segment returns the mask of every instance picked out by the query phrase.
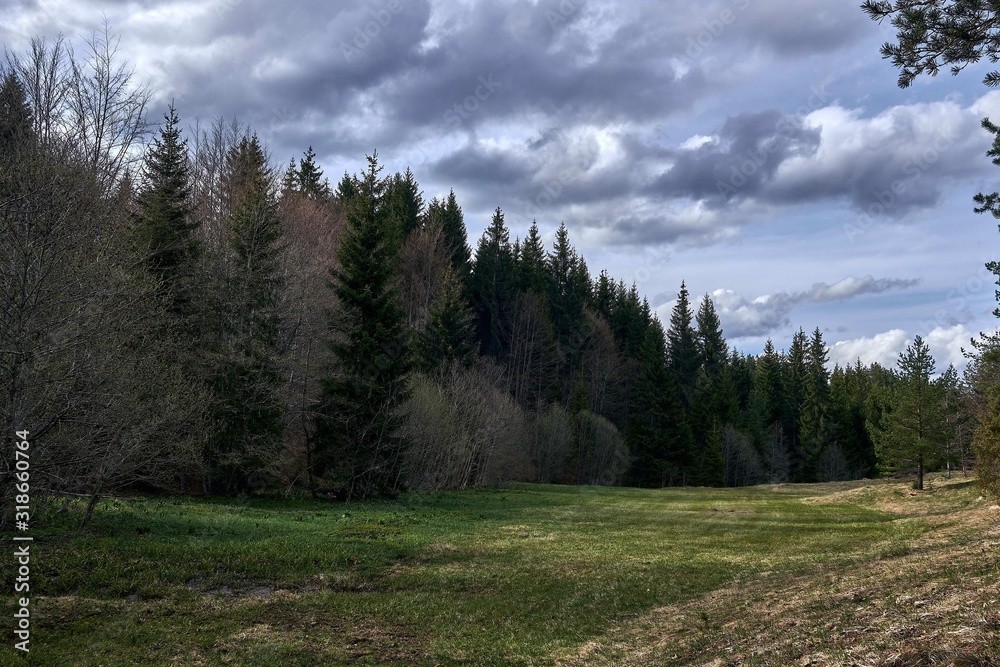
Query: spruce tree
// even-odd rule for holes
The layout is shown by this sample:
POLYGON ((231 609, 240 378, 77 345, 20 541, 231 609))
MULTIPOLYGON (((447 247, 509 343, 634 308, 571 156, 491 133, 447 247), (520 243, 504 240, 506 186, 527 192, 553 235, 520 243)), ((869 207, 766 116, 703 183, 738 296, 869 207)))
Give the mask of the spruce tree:
POLYGON ((785 361, 783 378, 784 392, 783 427, 788 441, 792 480, 803 481, 807 474, 804 467, 805 456, 803 452, 800 432, 802 411, 807 373, 806 357, 809 339, 801 327, 793 336, 792 343, 785 361))
POLYGON ((549 290, 550 276, 546 261, 546 254, 537 223, 533 221, 525 238, 517 258, 516 271, 516 285, 519 293, 533 292, 547 299, 549 298, 549 290))
POLYGON ((666 342, 663 330, 658 321, 654 321, 647 330, 639 351, 639 371, 635 383, 633 404, 628 416, 625 437, 632 461, 627 474, 628 483, 638 486, 653 487, 665 486, 664 481, 668 474, 672 408, 675 398, 666 356, 666 342))
POLYGON ((419 341, 421 363, 426 370, 434 370, 456 364, 466 367, 473 365, 478 354, 478 343, 475 336, 474 314, 463 296, 463 288, 452 271, 447 270, 441 287, 430 307, 426 331, 421 334, 419 341))
POLYGON ((283 405, 280 370, 282 361, 280 304, 283 287, 281 271, 283 225, 275 195, 275 179, 257 135, 244 138, 229 151, 226 163, 226 229, 232 264, 225 278, 218 313, 219 331, 210 362, 214 370, 209 381, 214 396, 213 419, 216 428, 209 442, 207 461, 215 482, 228 492, 246 489, 252 476, 260 472, 277 457, 283 444, 283 405))
POLYGON ((376 153, 368 158, 368 167, 362 178, 350 180, 357 191, 349 200, 346 225, 338 252, 339 267, 331 271, 333 289, 338 306, 331 316, 332 341, 331 348, 336 360, 335 373, 324 381, 316 434, 317 474, 324 476, 347 498, 361 498, 373 495, 393 495, 401 489, 401 464, 406 442, 399 436, 400 420, 398 409, 408 394, 406 377, 410 364, 406 343, 405 318, 395 291, 396 257, 398 246, 385 209, 386 182, 380 177, 381 170, 376 153))
POLYGON ((828 359, 828 351, 818 326, 814 331, 805 350, 805 366, 806 370, 799 421, 800 427, 800 447, 803 460, 802 481, 815 481, 816 466, 823 451, 830 441, 833 426, 829 414, 830 397, 829 376, 826 366, 828 359))
POLYGON ((315 160, 316 156, 311 145, 299 161, 299 167, 295 172, 297 190, 312 199, 319 201, 326 201, 331 195, 330 183, 323 175, 323 171, 317 164, 315 160))
POLYGON ((509 346, 504 334, 508 326, 515 295, 514 274, 515 261, 509 238, 509 231, 505 225, 503 213, 499 207, 495 210, 491 223, 480 238, 470 281, 472 304, 476 313, 478 337, 481 343, 481 352, 496 358, 503 358, 509 346))
POLYGON ((707 293, 703 298, 696 316, 696 337, 699 359, 701 366, 711 379, 716 380, 721 378, 728 356, 728 347, 724 338, 720 320, 710 297, 707 293))
POLYGON ((899 380, 895 388, 889 413, 883 417, 881 426, 872 428, 880 470, 885 474, 893 474, 908 467, 915 467, 917 472, 916 488, 922 491, 925 470, 938 461, 947 438, 947 422, 944 409, 945 397, 941 387, 931 379, 936 367, 928 347, 920 336, 916 336, 911 344, 899 354, 897 365, 899 380))
POLYGON ((685 408, 691 408, 700 362, 695 330, 692 325, 693 317, 686 284, 682 281, 677 300, 672 310, 667 336, 670 365, 676 375, 680 399, 685 408))
POLYGON ((471 273, 471 250, 469 246, 463 212, 457 201, 454 190, 451 190, 446 200, 442 202, 435 198, 427 207, 427 217, 430 224, 440 223, 445 243, 449 251, 452 269, 464 290, 468 287, 471 273))
POLYGON ((198 244, 194 233, 198 224, 192 210, 191 191, 186 140, 180 139, 181 131, 175 108, 171 105, 164 117, 165 123, 145 155, 142 171, 142 184, 136 196, 136 227, 141 246, 145 251, 148 267, 161 283, 163 292, 177 315, 187 315, 190 296, 192 266, 198 252, 198 244))
POLYGON ((386 181, 385 201, 383 205, 387 224, 393 229, 396 236, 396 241, 400 246, 411 233, 422 226, 425 205, 417 182, 409 166, 403 174, 397 173, 386 181))

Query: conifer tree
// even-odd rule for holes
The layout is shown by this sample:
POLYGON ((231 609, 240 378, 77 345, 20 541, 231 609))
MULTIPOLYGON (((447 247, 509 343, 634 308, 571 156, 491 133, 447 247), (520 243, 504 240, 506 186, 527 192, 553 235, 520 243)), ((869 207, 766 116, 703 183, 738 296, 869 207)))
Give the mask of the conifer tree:
POLYGON ((509 238, 509 231, 505 225, 503 211, 498 207, 495 211, 490 225, 479 240, 471 280, 471 297, 477 320, 477 328, 482 353, 501 359, 509 346, 503 333, 508 326, 514 299, 514 271, 515 261, 509 238))
POLYGON ((664 486, 670 471, 671 444, 673 405, 676 399, 670 371, 667 365, 665 334, 659 322, 654 320, 648 328, 639 351, 639 371, 634 390, 635 398, 627 420, 626 441, 632 461, 627 475, 629 483, 637 486, 654 487, 664 486))
POLYGON ((700 363, 695 331, 692 325, 693 317, 686 284, 682 281, 681 288, 671 314, 670 323, 667 333, 669 360, 677 379, 680 400, 687 410, 693 403, 694 390, 697 380, 700 363))
POLYGON ((802 480, 807 473, 804 469, 804 455, 800 436, 801 416, 807 372, 806 356, 809 339, 801 327, 793 336, 785 365, 785 371, 782 379, 784 386, 784 402, 783 419, 784 431, 788 441, 792 480, 802 480))
POLYGON ((549 290, 550 276, 546 262, 546 254, 537 223, 533 221, 525 238, 517 258, 516 273, 516 282, 518 293, 525 293, 532 292, 547 299, 549 298, 549 290))
POLYGON ((323 172, 315 161, 316 155, 311 145, 299 161, 299 167, 295 172, 297 190, 312 199, 325 202, 330 196, 331 192, 329 181, 323 176, 323 172))
POLYGON ((441 287, 430 308, 426 331, 421 335, 419 344, 422 366, 429 371, 455 364, 468 367, 473 365, 478 354, 478 343, 475 337, 474 314, 463 296, 462 287, 452 271, 448 270, 443 280, 441 287))
POLYGON ((298 175, 294 155, 290 160, 290 162, 283 175, 280 191, 282 198, 291 193, 297 192, 299 186, 298 175))
POLYGON ((698 353, 701 366, 712 380, 717 380, 721 378, 728 358, 728 347, 724 338, 720 320, 710 297, 707 293, 703 298, 696 316, 696 337, 698 353))
POLYGON ((942 448, 947 439, 946 418, 944 411, 944 391, 931 378, 935 370, 934 360, 927 345, 919 335, 898 357, 897 366, 899 378, 892 400, 890 412, 883 417, 881 426, 872 428, 880 470, 887 475, 912 466, 917 470, 916 488, 922 491, 925 470, 940 459, 942 448))
POLYGON ((191 193, 186 140, 180 139, 181 131, 175 108, 171 105, 164 117, 165 123, 144 158, 141 186, 136 196, 136 225, 141 245, 145 251, 148 267, 161 283, 165 295, 177 315, 188 315, 192 264, 198 253, 198 244, 194 233, 198 224, 192 212, 191 193))
POLYGON ((394 230, 397 238, 396 242, 401 245, 410 234, 422 226, 425 205, 417 182, 409 166, 403 174, 397 173, 386 181, 385 201, 383 207, 385 211, 387 224, 394 230))
POLYGON ((231 271, 226 275, 218 306, 219 329, 210 364, 215 369, 209 380, 214 397, 213 420, 216 427, 207 451, 207 461, 214 480, 228 492, 246 489, 251 476, 263 470, 281 452, 283 429, 283 402, 280 370, 283 352, 280 339, 281 318, 279 309, 283 287, 281 269, 283 225, 275 195, 275 178, 257 136, 244 136, 228 153, 226 163, 226 228, 232 259, 231 271))
POLYGON ((347 499, 395 493, 401 489, 401 464, 406 442, 399 435, 400 419, 398 408, 407 396, 406 374, 410 366, 405 337, 405 318, 394 289, 397 246, 385 207, 386 182, 380 177, 381 170, 376 153, 368 158, 368 168, 361 179, 351 179, 357 193, 348 200, 346 225, 338 252, 339 268, 332 270, 332 286, 339 307, 330 318, 334 337, 330 345, 337 361, 335 373, 324 382, 316 434, 317 474, 327 477, 347 499))
POLYGON ((442 202, 435 198, 429 203, 427 210, 427 217, 430 225, 440 223, 446 247, 449 249, 452 269, 462 288, 468 289, 471 272, 471 250, 468 243, 467 231, 462 210, 457 201, 454 190, 451 190, 447 198, 442 202))
POLYGON ((803 461, 803 468, 800 472, 804 481, 814 481, 817 462, 831 439, 832 425, 829 416, 830 393, 829 388, 829 374, 826 368, 828 357, 828 350, 823 340, 821 330, 817 327, 814 331, 805 350, 805 366, 806 370, 799 421, 800 425, 800 444, 803 461))

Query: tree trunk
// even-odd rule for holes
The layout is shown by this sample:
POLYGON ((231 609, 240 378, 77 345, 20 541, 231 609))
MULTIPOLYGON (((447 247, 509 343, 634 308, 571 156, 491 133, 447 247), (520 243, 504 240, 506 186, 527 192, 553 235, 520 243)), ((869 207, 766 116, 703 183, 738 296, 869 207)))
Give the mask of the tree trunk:
POLYGON ((918 458, 918 473, 917 490, 924 490, 924 485, 923 481, 924 479, 924 474, 923 457, 921 454, 918 458))
POLYGON ((80 529, 86 526, 92 516, 94 510, 100 498, 99 489, 94 492, 88 503, 85 515, 80 525, 80 529))

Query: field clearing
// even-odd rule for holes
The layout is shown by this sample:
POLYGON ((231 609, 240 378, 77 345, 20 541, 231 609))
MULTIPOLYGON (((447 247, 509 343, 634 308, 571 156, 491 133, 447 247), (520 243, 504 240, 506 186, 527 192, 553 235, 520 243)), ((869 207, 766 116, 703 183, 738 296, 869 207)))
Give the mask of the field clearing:
MULTIPOLYGON (((1000 665, 1000 507, 981 497, 969 480, 932 478, 929 490, 918 494, 903 483, 870 482, 733 489, 635 489, 521 485, 507 489, 407 495, 396 501, 337 504, 298 500, 132 499, 102 502, 90 529, 70 530, 81 508, 74 508, 49 529, 36 531, 32 562, 33 624, 30 658, 20 660, 8 639, 0 649, 1 664, 64 665, 807 665, 1000 665)), ((12 570, 3 568, 6 618, 14 611, 12 570)))

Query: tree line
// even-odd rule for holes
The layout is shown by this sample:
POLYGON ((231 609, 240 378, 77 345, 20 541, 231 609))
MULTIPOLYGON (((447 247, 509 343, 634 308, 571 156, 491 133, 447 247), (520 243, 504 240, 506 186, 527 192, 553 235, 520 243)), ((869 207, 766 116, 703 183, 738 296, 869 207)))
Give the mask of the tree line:
MULTIPOLYGON (((951 367, 938 377, 919 337, 900 357, 897 370, 859 363, 831 368, 823 332, 798 330, 784 352, 769 341, 761 355, 730 350, 710 296, 693 301, 683 281, 667 323, 661 323, 638 289, 602 272, 594 277, 562 224, 547 249, 536 222, 513 240, 500 207, 472 250, 456 193, 426 202, 413 172, 386 174, 374 152, 361 171, 330 184, 310 147, 281 170, 255 132, 234 119, 185 129, 171 104, 155 129, 145 120, 150 91, 133 85, 131 70, 117 62, 114 36, 106 29, 95 34, 82 61, 62 41, 34 40, 28 53, 6 57, 0 89, 0 229, 3 281, 0 296, 0 408, 6 442, 18 431, 30 430, 33 484, 39 493, 90 497, 87 517, 101 495, 123 487, 226 494, 295 488, 342 499, 523 481, 579 484, 726 485, 847 479, 889 472, 970 466, 975 442, 987 453, 995 392, 996 340, 983 338, 963 378, 951 367)), ((13 476, 13 446, 6 446, 0 473, 13 476)))

